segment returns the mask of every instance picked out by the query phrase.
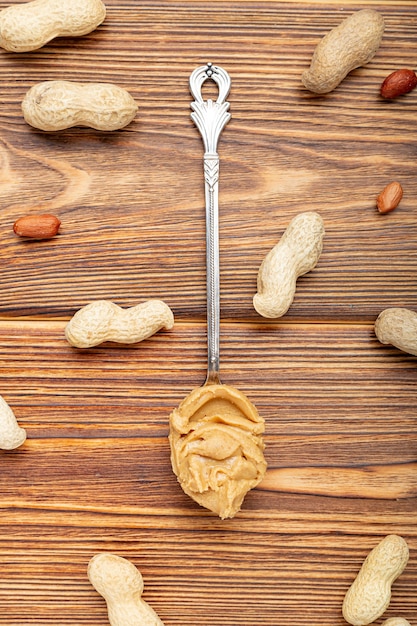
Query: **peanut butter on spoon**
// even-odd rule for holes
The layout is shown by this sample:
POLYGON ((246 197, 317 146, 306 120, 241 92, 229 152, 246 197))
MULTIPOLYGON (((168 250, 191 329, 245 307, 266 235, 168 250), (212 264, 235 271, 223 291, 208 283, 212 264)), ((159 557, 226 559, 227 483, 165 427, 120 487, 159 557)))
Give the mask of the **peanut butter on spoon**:
POLYGON ((232 517, 239 511, 246 493, 258 484, 265 474, 266 464, 263 453, 262 434, 264 430, 264 422, 253 404, 239 390, 227 385, 207 384, 192 391, 172 413, 170 418, 171 428, 170 437, 172 466, 185 493, 201 505, 219 515, 222 519, 232 517))
POLYGON ((266 465, 262 435, 264 431, 264 421, 255 407, 242 392, 233 387, 221 383, 219 375, 219 333, 220 311, 218 205, 219 157, 217 153, 217 143, 221 132, 230 118, 229 105, 226 99, 230 89, 230 78, 226 71, 210 63, 195 70, 190 76, 190 90, 195 99, 191 104, 193 111, 191 116, 202 136, 205 148, 204 163, 206 207, 207 323, 208 363, 207 379, 203 386, 193 390, 170 415, 170 441, 172 467, 185 493, 201 505, 217 514, 223 519, 233 517, 239 511, 247 492, 258 484, 265 475, 266 465), (219 91, 217 101, 202 101, 201 86, 207 79, 211 79, 218 85, 219 91))

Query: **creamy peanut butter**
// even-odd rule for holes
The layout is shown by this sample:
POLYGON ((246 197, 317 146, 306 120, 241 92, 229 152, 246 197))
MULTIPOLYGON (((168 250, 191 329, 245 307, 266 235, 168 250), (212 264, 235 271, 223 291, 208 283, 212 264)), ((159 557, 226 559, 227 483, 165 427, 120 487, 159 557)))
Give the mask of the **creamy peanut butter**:
POLYGON ((216 513, 223 519, 232 517, 239 511, 246 493, 261 481, 266 471, 266 463, 263 453, 264 446, 262 436, 264 429, 264 420, 260 417, 256 408, 240 391, 227 385, 217 384, 207 384, 192 391, 171 414, 169 439, 171 447, 171 460, 173 469, 184 491, 202 506, 216 513))

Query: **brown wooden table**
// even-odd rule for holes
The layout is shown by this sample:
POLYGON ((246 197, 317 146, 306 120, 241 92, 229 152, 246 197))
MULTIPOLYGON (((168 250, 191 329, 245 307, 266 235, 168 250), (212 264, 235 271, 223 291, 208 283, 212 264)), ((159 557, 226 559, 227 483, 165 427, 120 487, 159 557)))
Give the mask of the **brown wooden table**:
POLYGON ((145 597, 168 626, 343 626, 342 599, 368 552, 388 533, 402 534, 410 546, 410 563, 395 584, 388 616, 400 615, 417 625, 417 443, 416 410, 417 358, 377 342, 372 325, 380 311, 391 306, 417 307, 417 189, 416 146, 417 91, 389 103, 379 97, 379 84, 394 68, 416 67, 417 7, 415 1, 192 1, 107 0, 107 18, 101 27, 83 38, 58 38, 37 52, 14 54, 1 51, 0 128, 0 391, 29 435, 25 445, 13 452, 0 451, 0 625, 108 625, 105 603, 88 582, 86 564, 95 553, 109 550, 134 562, 145 578, 145 597), (232 77, 231 119, 220 140, 221 354, 222 380, 245 392, 266 419, 267 479, 246 497, 242 511, 233 519, 222 521, 184 495, 170 468, 167 416, 191 390, 204 382, 206 366, 204 194, 201 139, 190 118, 189 74, 209 60, 225 68, 232 77), (32 84, 49 79, 113 82, 129 90, 139 105, 138 116, 125 130, 110 133, 78 128, 50 134, 30 128, 23 120, 19 103, 32 84), (261 319, 252 307, 259 264, 296 214, 308 209, 320 212, 326 228, 323 253, 314 271, 299 279, 295 300, 287 314, 277 321, 261 319), (300 78, 320 37, 352 11, 367 6, 381 11, 387 23, 382 45, 370 64, 355 71, 329 96, 314 96, 303 88, 300 78), (80 307, 101 297, 127 307, 151 298, 165 299, 175 313, 175 327, 134 346, 107 344, 88 350, 71 349, 63 335, 65 324, 80 307), (18 216, 51 211, 62 220, 61 234, 50 241, 23 241, 11 229, 18 216), (404 198, 396 211, 382 216, 375 210, 375 197, 392 179, 402 182, 404 198))

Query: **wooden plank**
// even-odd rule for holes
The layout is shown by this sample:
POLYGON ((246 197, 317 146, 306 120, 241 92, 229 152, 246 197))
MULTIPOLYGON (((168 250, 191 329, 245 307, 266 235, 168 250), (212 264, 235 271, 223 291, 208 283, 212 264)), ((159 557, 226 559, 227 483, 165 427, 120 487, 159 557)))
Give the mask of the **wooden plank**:
MULTIPOLYGON (((48 623, 108 625, 104 603, 91 587, 86 577, 86 567, 92 551, 110 550, 134 562, 145 573, 145 598, 156 608, 167 624, 212 624, 243 625, 260 623, 273 626, 279 621, 286 625, 291 625, 291 617, 303 626, 313 623, 343 624, 340 608, 344 593, 364 557, 379 538, 358 536, 340 537, 333 534, 303 535, 301 540, 291 535, 274 536, 273 546, 270 533, 193 532, 192 540, 181 532, 145 532, 140 528, 122 533, 109 527, 107 539, 98 538, 87 528, 79 528, 83 536, 74 538, 71 528, 61 537, 55 532, 39 536, 38 544, 27 550, 24 534, 13 539, 14 557, 3 570, 9 582, 0 585, 1 595, 16 601, 9 614, 11 624, 20 624, 26 620, 40 626, 48 623), (249 558, 251 562, 250 572, 245 564, 249 558), (23 568, 26 575, 16 575, 23 568)), ((408 568, 395 584, 390 614, 403 613, 405 606, 413 606, 413 583, 416 571, 408 568)), ((7 552, 10 539, 7 535, 0 545, 7 552)), ((32 534, 42 529, 30 527, 32 534)))
POLYGON ((223 324, 223 378, 249 395, 266 418, 266 455, 269 467, 265 482, 247 496, 243 510, 235 519, 223 522, 191 501, 180 489, 169 465, 168 413, 204 376, 204 324, 181 324, 134 347, 107 344, 90 350, 74 350, 63 339, 64 322, 10 322, 1 322, 0 378, 2 391, 30 436, 21 450, 2 454, 0 529, 0 595, 4 608, 4 624, 15 625, 29 619, 41 626, 59 618, 59 624, 107 623, 103 604, 89 585, 85 572, 89 558, 98 551, 109 550, 132 560, 145 574, 147 597, 167 624, 257 624, 289 623, 294 619, 301 625, 321 622, 342 625, 340 609, 343 596, 368 550, 390 531, 404 535, 412 550, 412 561, 396 586, 392 608, 411 617, 415 610, 414 596, 416 532, 415 403, 416 358, 377 343, 368 325, 273 325, 223 324))
POLYGON ((380 83, 393 68, 413 65, 414 8, 404 3, 381 5, 388 26, 380 50, 369 66, 357 70, 330 96, 316 97, 302 89, 300 77, 319 38, 342 18, 339 5, 284 3, 140 3, 131 0, 123 3, 109 2, 106 22, 90 36, 79 40, 59 39, 38 51, 22 55, 0 54, 4 106, 0 116, 0 141, 2 218, 0 222, 2 295, 0 315, 70 315, 79 307, 102 296, 128 306, 152 297, 164 298, 181 318, 202 317, 205 308, 202 142, 190 119, 188 77, 194 68, 212 56, 231 73, 233 85, 230 96, 232 119, 221 139, 221 248, 223 313, 233 319, 259 319, 252 305, 258 268, 267 251, 277 242, 293 216, 304 210, 319 210, 327 226, 324 250, 316 270, 299 280, 298 292, 287 318, 297 320, 346 320, 371 321, 386 306, 416 306, 416 229, 414 210, 417 191, 414 143, 410 139, 417 108, 414 95, 388 103, 377 96, 380 83), (39 80, 73 79, 111 81, 129 89, 140 105, 138 116, 127 129, 112 134, 78 128, 49 135, 32 129, 22 119, 20 104, 27 89, 39 80), (62 219, 61 236, 46 242, 23 242, 12 233, 12 223, 24 213, 52 211, 62 219), (375 196, 392 179, 400 179, 405 193, 399 210, 381 217, 375 209, 375 196))

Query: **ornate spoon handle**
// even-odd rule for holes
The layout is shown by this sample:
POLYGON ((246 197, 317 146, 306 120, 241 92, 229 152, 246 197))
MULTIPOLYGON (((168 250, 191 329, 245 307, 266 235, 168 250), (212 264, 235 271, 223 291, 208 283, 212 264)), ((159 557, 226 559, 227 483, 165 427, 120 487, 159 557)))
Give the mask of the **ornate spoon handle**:
POLYGON ((217 145, 221 132, 230 119, 229 104, 226 100, 231 86, 231 81, 227 72, 221 68, 209 63, 194 70, 189 79, 191 93, 196 100, 190 104, 192 109, 191 117, 201 134, 205 148, 204 159, 205 194, 206 212, 206 257, 207 303, 207 336, 208 358, 206 383, 215 384, 220 384, 219 370, 220 302, 219 240, 219 215, 218 198, 219 176, 219 156, 217 152, 217 145), (209 79, 213 80, 219 87, 218 98, 214 103, 211 99, 204 101, 201 92, 201 88, 204 82, 209 79))

